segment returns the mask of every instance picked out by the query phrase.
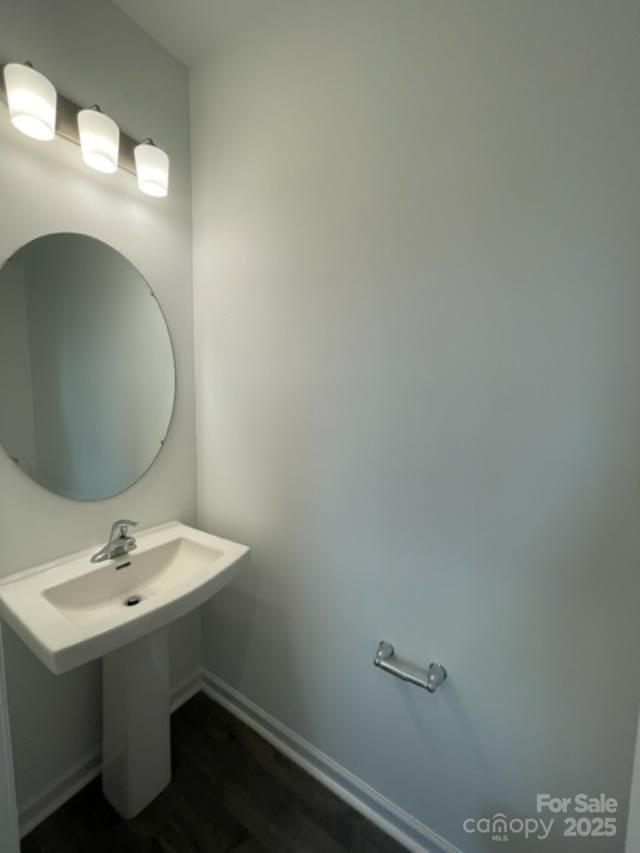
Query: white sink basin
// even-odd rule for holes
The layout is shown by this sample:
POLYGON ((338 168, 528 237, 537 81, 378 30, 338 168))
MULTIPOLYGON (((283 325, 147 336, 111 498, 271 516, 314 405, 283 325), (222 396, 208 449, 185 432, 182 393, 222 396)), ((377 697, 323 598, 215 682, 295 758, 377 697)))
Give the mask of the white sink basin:
POLYGON ((112 652, 166 625, 202 604, 233 578, 248 558, 249 550, 246 546, 204 533, 174 521, 144 531, 137 535, 138 548, 126 556, 109 560, 97 565, 89 561, 96 546, 10 577, 0 584, 0 614, 47 667, 54 673, 59 674, 112 652), (129 607, 125 600, 132 596, 140 597, 139 603, 129 607))

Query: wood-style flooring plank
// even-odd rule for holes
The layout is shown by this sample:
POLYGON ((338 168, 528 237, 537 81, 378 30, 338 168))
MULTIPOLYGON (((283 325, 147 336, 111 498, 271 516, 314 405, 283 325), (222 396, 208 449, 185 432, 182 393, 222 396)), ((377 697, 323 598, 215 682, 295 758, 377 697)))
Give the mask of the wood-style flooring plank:
POLYGON ((30 833, 22 842, 21 853, 204 853, 393 853, 402 853, 403 848, 231 714, 201 693, 185 704, 172 716, 172 749, 173 775, 171 783, 142 814, 127 822, 103 798, 99 780, 90 784, 30 833))

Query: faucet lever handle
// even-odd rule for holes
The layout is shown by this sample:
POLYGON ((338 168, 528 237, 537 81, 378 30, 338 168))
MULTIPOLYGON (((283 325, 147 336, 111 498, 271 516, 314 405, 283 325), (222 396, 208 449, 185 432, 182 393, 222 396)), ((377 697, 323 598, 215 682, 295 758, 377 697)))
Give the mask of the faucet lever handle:
POLYGON ((119 533, 119 538, 126 538, 128 533, 128 529, 131 527, 137 526, 138 522, 130 520, 124 519, 120 519, 112 525, 110 537, 110 541, 114 539, 114 535, 118 529, 119 533))

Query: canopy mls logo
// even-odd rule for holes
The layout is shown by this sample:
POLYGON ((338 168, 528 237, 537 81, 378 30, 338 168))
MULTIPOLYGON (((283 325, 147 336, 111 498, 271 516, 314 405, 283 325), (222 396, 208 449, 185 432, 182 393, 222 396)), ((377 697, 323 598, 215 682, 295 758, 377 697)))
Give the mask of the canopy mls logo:
POLYGON ((543 792, 536 796, 536 807, 537 817, 517 817, 509 818, 505 813, 495 813, 492 817, 468 818, 463 821, 463 830, 470 834, 478 833, 489 836, 492 842, 507 842, 514 836, 528 839, 547 840, 556 825, 563 836, 574 838, 610 837, 615 836, 617 830, 615 814, 618 808, 617 800, 602 793, 596 796, 591 796, 581 793, 571 797, 557 797, 543 792))
POLYGON ((550 818, 546 821, 542 818, 509 818, 503 813, 496 813, 492 817, 479 819, 467 818, 463 823, 464 831, 470 834, 477 833, 489 835, 492 841, 499 842, 505 842, 509 840, 510 835, 522 835, 525 839, 534 838, 544 841, 548 838, 554 823, 554 818, 550 818))

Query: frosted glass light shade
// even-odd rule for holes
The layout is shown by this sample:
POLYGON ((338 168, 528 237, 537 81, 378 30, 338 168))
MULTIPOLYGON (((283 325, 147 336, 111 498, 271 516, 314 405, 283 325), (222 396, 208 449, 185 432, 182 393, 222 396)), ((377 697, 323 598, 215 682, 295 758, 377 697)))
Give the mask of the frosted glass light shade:
POLYGON ((85 109, 78 112, 78 126, 82 156, 85 163, 92 168, 103 173, 115 173, 118 167, 119 151, 119 129, 115 122, 97 109, 85 109))
POLYGON ((57 96, 55 88, 46 77, 28 65, 9 63, 4 68, 5 87, 11 123, 22 133, 36 140, 47 141, 53 139, 55 135, 57 96))
POLYGON ((156 197, 165 197, 168 193, 169 171, 169 158, 166 153, 151 142, 143 142, 135 147, 134 152, 138 184, 139 188, 143 193, 156 197))

